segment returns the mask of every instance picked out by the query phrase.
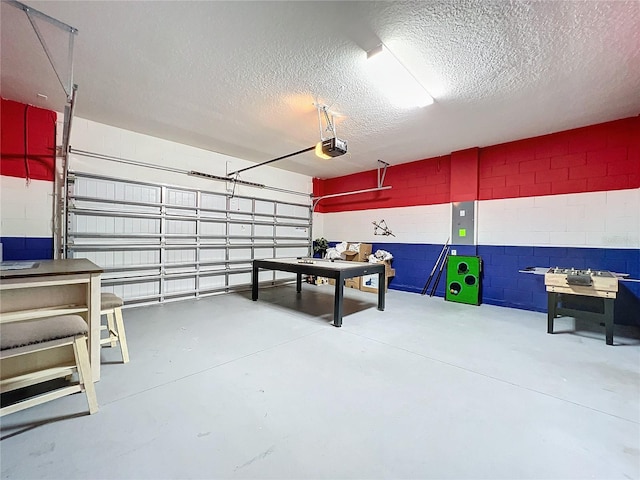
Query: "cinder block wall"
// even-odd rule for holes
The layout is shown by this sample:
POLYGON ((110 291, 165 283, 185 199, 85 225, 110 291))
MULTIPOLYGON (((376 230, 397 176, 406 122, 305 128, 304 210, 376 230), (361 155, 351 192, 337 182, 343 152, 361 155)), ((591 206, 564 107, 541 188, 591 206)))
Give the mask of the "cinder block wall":
POLYGON ((0 240, 3 260, 49 259, 53 257, 54 191, 56 130, 57 113, 51 111, 2 98, 0 110, 2 121, 0 149, 0 240))
MULTIPOLYGON (((498 145, 476 148, 388 168, 385 184, 393 186, 391 190, 323 200, 316 209, 323 222, 323 235, 330 240, 366 241, 393 253, 396 275, 389 288, 413 292, 421 290, 451 229, 451 202, 477 200, 477 246, 453 246, 460 255, 481 255, 484 264, 482 298, 485 303, 546 312, 546 298, 542 277, 518 273, 519 269, 531 266, 559 266, 604 269, 640 277, 640 116, 498 145), (384 220, 397 237, 374 236, 372 221, 384 220)), ((322 195, 374 187, 377 181, 376 170, 327 180, 314 179, 314 193, 322 195)), ((616 304, 616 322, 640 325, 640 283, 621 283, 620 297, 616 304)), ((443 281, 437 293, 444 296, 443 281)))
MULTIPOLYGON (((31 178, 27 181, 23 158, 15 152, 14 143, 21 145, 25 142, 21 136, 18 142, 13 142, 24 130, 18 120, 22 121, 25 105, 2 99, 2 155, 0 166, 0 237, 4 260, 25 260, 50 259, 58 256, 54 250, 54 154, 55 144, 61 144, 62 116, 50 111, 29 107, 29 118, 52 117, 50 128, 43 133, 42 129, 28 128, 30 153, 46 149, 50 155, 50 165, 43 170, 41 157, 30 158, 31 178), (13 121, 19 122, 13 129, 4 128, 13 121), (40 150, 33 149, 36 143, 43 146, 40 150), (55 141, 56 130, 59 137, 55 141)), ((245 160, 79 118, 74 118, 71 139, 72 148, 165 167, 197 171, 224 177, 228 172, 254 164, 245 160)), ((224 193, 228 184, 158 169, 146 168, 71 154, 70 165, 71 170, 126 179, 154 182, 224 193)), ((275 187, 310 194, 312 190, 312 177, 285 171, 269 166, 265 166, 243 173, 240 179, 275 187)), ((308 197, 238 185, 234 194, 305 204, 309 201, 308 197)))

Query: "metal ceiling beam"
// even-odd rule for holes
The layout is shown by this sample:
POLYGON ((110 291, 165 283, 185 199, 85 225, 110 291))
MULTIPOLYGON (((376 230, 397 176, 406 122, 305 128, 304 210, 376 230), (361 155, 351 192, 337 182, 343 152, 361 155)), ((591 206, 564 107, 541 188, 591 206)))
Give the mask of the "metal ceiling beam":
POLYGON ((313 198, 313 204, 312 209, 315 210, 315 208, 320 201, 327 198, 331 198, 356 194, 363 193, 378 191, 387 190, 393 188, 390 186, 386 186, 382 187, 379 187, 367 189, 331 194, 313 198))
POLYGON ((147 168, 166 171, 200 177, 223 182, 232 182, 249 187, 258 188, 289 194, 310 197, 308 193, 274 187, 257 183, 231 179, 225 177, 192 170, 187 170, 159 165, 103 154, 72 148, 68 149, 70 153, 90 158, 94 158, 147 168))
POLYGON ((314 146, 292 153, 279 157, 260 163, 247 167, 238 170, 227 174, 227 176, 232 176, 248 170, 262 166, 281 160, 297 155, 311 151, 315 149, 315 144, 314 146))

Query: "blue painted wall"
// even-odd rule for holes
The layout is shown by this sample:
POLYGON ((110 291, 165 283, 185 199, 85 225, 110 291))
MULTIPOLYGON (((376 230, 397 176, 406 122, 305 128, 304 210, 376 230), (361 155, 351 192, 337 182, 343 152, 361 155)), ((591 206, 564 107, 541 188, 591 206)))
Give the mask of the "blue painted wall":
POLYGON ((38 260, 53 259, 54 247, 53 238, 31 237, 0 237, 0 243, 2 243, 3 261, 28 260, 38 260))
MULTIPOLYGON (((547 312, 547 298, 543 275, 524 274, 518 271, 528 267, 572 267, 580 269, 592 268, 628 274, 635 279, 640 278, 640 249, 615 249, 548 247, 500 246, 454 246, 458 255, 479 255, 483 260, 482 283, 482 303, 542 312, 547 312)), ((389 283, 389 289, 420 293, 424 286, 443 246, 433 244, 373 243, 373 251, 381 249, 391 252, 394 257, 392 265, 397 274, 389 283)), ((615 323, 640 326, 640 283, 621 281, 615 305, 615 323)), ((437 296, 444 297, 446 271, 443 273, 436 291, 437 296)))

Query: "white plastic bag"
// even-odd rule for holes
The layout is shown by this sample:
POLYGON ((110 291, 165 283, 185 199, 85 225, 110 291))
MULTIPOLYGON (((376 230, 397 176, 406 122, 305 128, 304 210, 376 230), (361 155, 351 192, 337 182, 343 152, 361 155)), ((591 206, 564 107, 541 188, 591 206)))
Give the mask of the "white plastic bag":
POLYGON ((393 259, 393 255, 389 252, 384 250, 379 249, 373 254, 369 256, 369 263, 379 263, 385 261, 389 261, 393 259))
POLYGON ((344 240, 342 243, 336 244, 335 249, 340 254, 347 250, 348 245, 346 241, 345 243, 344 240))

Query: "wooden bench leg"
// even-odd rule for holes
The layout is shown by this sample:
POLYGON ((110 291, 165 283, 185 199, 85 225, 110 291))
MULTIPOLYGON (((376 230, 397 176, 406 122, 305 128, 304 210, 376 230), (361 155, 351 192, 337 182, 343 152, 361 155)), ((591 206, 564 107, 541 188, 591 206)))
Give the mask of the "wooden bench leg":
POLYGON ((121 307, 114 310, 115 314, 115 321, 123 359, 123 363, 129 363, 129 356, 125 330, 123 320, 121 307))
POLYGON ((96 413, 98 410, 98 404, 90 366, 89 357, 86 340, 86 337, 82 336, 77 336, 73 342, 74 352, 81 388, 83 388, 87 398, 90 414, 96 413))

